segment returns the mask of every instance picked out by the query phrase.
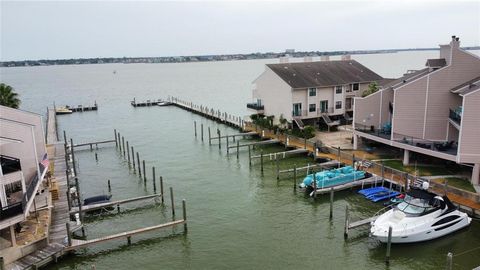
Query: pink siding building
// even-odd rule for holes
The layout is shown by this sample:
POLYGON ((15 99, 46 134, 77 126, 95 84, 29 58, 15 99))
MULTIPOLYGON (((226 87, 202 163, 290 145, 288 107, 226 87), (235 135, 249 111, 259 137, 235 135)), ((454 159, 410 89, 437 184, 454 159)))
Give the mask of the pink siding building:
POLYGON ((354 107, 354 149, 358 146, 360 138, 364 138, 400 148, 404 150, 404 164, 408 164, 410 151, 439 158, 473 166, 472 183, 478 186, 480 175, 480 57, 460 49, 460 42, 458 37, 453 36, 449 45, 440 45, 440 54, 438 59, 428 59, 426 63, 427 68, 406 74, 402 77, 383 86, 379 91, 364 98, 355 98, 354 107))

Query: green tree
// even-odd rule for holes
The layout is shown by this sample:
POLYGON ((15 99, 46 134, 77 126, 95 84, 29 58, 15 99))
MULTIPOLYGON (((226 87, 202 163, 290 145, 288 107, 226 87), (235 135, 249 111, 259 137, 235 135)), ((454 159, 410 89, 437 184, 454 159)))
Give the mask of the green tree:
POLYGON ((362 97, 365 97, 378 91, 379 90, 379 86, 378 86, 377 82, 372 82, 368 85, 368 89, 366 90, 362 93, 362 97))
POLYGON ((19 98, 18 99, 18 94, 14 92, 14 89, 10 86, 3 83, 0 83, 0 105, 1 105, 17 109, 19 106, 21 102, 19 98))

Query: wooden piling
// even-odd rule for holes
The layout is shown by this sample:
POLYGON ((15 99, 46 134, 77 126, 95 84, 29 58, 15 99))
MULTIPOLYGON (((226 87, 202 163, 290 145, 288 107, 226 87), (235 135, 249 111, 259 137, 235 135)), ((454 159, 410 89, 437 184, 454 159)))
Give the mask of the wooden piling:
POLYGON ((308 139, 304 138, 304 149, 307 149, 307 140, 308 139))
POLYGON ((80 198, 81 196, 78 179, 79 178, 75 177, 75 183, 77 195, 77 202, 79 209, 79 216, 82 223, 83 223, 83 216, 81 200, 80 198))
MULTIPOLYGON (((241 141, 237 141, 236 154, 237 159, 239 159, 239 142, 241 141)), ((228 142, 228 138, 227 136, 227 140, 228 142)))
POLYGON ((345 212, 345 221, 344 234, 344 238, 346 239, 348 238, 349 228, 349 209, 348 205, 346 205, 345 212))
POLYGON ((217 129, 218 140, 219 148, 220 150, 221 148, 221 133, 219 129, 217 129))
POLYGON ((121 137, 120 132, 117 133, 118 139, 119 148, 120 152, 122 150, 121 147, 122 149, 121 142, 121 137))
POLYGON ((109 178, 107 183, 108 187, 108 192, 111 193, 111 183, 109 178))
POLYGON ((279 180, 279 162, 278 155, 275 155, 276 169, 276 179, 279 180))
POLYGON ((95 152, 95 160, 98 161, 98 154, 99 153, 95 152))
POLYGON ((124 158, 125 156, 125 141, 123 135, 122 138, 122 145, 123 151, 122 149, 123 153, 124 158))
POLYGON ((160 187, 161 199, 163 205, 164 203, 164 189, 163 182, 163 178, 164 177, 160 176, 160 187))
POLYGON ((227 156, 229 153, 229 145, 228 134, 226 137, 226 142, 227 156))
POLYGON ((130 150, 129 146, 129 142, 127 140, 126 144, 127 154, 128 160, 127 158, 128 164, 129 167, 130 165, 130 153, 129 148, 130 150))
POLYGON ((66 192, 67 202, 68 208, 70 212, 71 209, 71 203, 70 199, 71 200, 70 196, 69 187, 66 192))
POLYGON ((131 146, 131 150, 132 160, 133 170, 135 174, 136 169, 135 166, 135 155, 134 148, 135 147, 131 146))
POLYGON ((118 148, 117 133, 116 129, 114 129, 114 134, 116 147, 118 148))
MULTIPOLYGON (((313 198, 316 199, 317 185, 316 177, 315 173, 316 172, 312 170, 313 181, 314 187, 313 194, 313 198)), ((307 177, 308 175, 308 167, 307 169, 307 177)))
POLYGON ((261 163, 261 170, 262 176, 264 171, 263 164, 263 150, 261 150, 261 155, 260 159, 261 163))
POLYGON ((72 237, 71 239, 72 235, 71 237, 70 223, 68 221, 66 224, 67 236, 68 247, 69 246, 73 245, 72 244, 72 237))
POLYGON ((448 252, 447 255, 447 259, 446 270, 452 270, 453 262, 453 254, 450 252, 448 252))
POLYGON ((144 183, 145 185, 147 180, 146 173, 145 164, 145 160, 142 160, 143 166, 143 173, 144 179, 144 183))
POLYGON ((202 122, 201 124, 201 139, 202 143, 204 140, 204 127, 202 122))
POLYGON ((197 124, 195 120, 194 122, 194 130, 195 138, 197 138, 197 124))
POLYGON ((208 133, 209 145, 211 145, 211 131, 209 126, 208 128, 208 133))
POLYGON ((77 174, 75 160, 74 149, 73 140, 71 137, 70 141, 71 145, 70 147, 72 158, 72 165, 75 176, 77 176, 77 174))
POLYGON ((155 168, 153 165, 152 170, 152 180, 154 193, 156 193, 156 177, 155 172, 155 168))
POLYGON ((186 207, 186 202, 184 198, 182 201, 183 214, 184 226, 184 230, 186 233, 187 229, 187 224, 186 220, 187 222, 186 207))
POLYGON ((140 163, 139 154, 137 151, 136 155, 137 153, 137 160, 138 170, 139 176, 141 179, 141 168, 140 163))
POLYGON ((249 166, 253 165, 251 163, 251 147, 249 144, 248 149, 249 162, 249 166))
POLYGON ((330 215, 329 213, 330 221, 333 217, 333 209, 334 197, 334 193, 333 186, 330 190, 330 215))
POLYGON ((127 244, 130 245, 131 245, 131 236, 127 236, 127 244))
POLYGON ((387 245, 386 256, 385 261, 388 266, 389 264, 390 257, 391 251, 391 244, 392 232, 392 228, 390 225, 389 228, 387 241, 387 245))
POLYGON ((297 185, 297 179, 296 181, 297 175, 297 168, 295 163, 294 168, 293 174, 294 172, 293 179, 293 187, 294 191, 296 191, 297 185))
POLYGON ((173 189, 174 188, 170 187, 170 195, 171 201, 172 215, 172 219, 175 220, 175 211, 174 200, 173 189))
POLYGON ((89 145, 90 149, 91 152, 93 150, 91 142, 89 145))

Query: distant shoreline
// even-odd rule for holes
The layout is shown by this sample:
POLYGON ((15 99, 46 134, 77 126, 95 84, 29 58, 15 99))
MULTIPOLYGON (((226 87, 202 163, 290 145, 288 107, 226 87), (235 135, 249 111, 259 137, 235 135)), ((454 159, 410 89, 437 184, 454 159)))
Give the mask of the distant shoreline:
MULTIPOLYGON (((331 56, 365 54, 373 54, 394 53, 408 51, 426 51, 439 50, 439 48, 409 48, 407 49, 390 49, 368 50, 338 51, 320 52, 321 51, 299 52, 282 52, 276 53, 272 52, 262 53, 238 54, 218 55, 186 56, 156 57, 118 57, 96 58, 63 59, 47 60, 33 60, 11 61, 6 61, 0 62, 0 67, 42 66, 59 65, 71 65, 94 64, 106 64, 121 63, 125 64, 138 63, 178 63, 199 62, 222 61, 247 60, 264 59, 273 59, 287 56, 295 58, 307 57, 331 56)), ((466 50, 480 50, 480 46, 462 47, 466 50)))

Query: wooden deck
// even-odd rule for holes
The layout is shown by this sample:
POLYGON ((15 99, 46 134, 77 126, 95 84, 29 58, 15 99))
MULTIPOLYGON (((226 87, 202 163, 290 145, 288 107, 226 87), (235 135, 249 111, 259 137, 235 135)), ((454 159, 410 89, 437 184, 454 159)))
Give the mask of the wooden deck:
POLYGON ((362 220, 356 221, 348 224, 348 229, 353 229, 361 226, 368 225, 372 222, 376 220, 378 217, 379 216, 375 216, 373 217, 367 218, 362 220))
POLYGON ((13 263, 6 266, 5 269, 10 270, 36 269, 40 267, 44 266, 53 261, 56 261, 60 256, 64 254, 64 246, 60 244, 56 243, 51 243, 46 247, 42 249, 36 251, 18 260, 13 263))
MULTIPOLYGON (((264 154, 263 157, 264 159, 275 160, 280 157, 281 158, 286 158, 287 156, 291 156, 291 155, 308 153, 308 150, 304 149, 293 149, 293 150, 277 152, 273 153, 264 154)), ((251 159, 257 159, 262 157, 262 155, 255 155, 257 156, 252 156, 251 159)))
POLYGON ((366 179, 360 180, 358 180, 344 184, 329 187, 321 188, 317 188, 316 193, 317 195, 320 194, 328 193, 333 189, 334 192, 348 189, 355 187, 361 186, 368 185, 380 182, 383 180, 377 176, 373 176, 371 177, 366 179))
MULTIPOLYGON (((155 195, 149 195, 138 197, 121 200, 109 202, 90 205, 82 206, 82 212, 85 212, 92 211, 109 207, 113 206, 127 203, 134 202, 151 199, 155 199, 160 197, 162 195, 158 194, 153 194, 155 195)), ((77 207, 72 207, 70 211, 70 214, 74 214, 79 212, 79 208, 77 207)))
POLYGON ((139 234, 149 232, 155 230, 171 227, 182 224, 186 224, 186 220, 180 219, 182 220, 178 220, 158 225, 148 227, 134 230, 115 234, 107 236, 89 240, 82 240, 72 239, 72 245, 65 248, 65 251, 75 250, 76 249, 108 241, 120 238, 127 238, 139 234))
POLYGON ((248 143, 236 145, 230 146, 227 147, 229 148, 239 148, 251 146, 262 145, 272 144, 279 143, 280 141, 276 139, 269 139, 271 140, 267 140, 261 141, 248 143))

